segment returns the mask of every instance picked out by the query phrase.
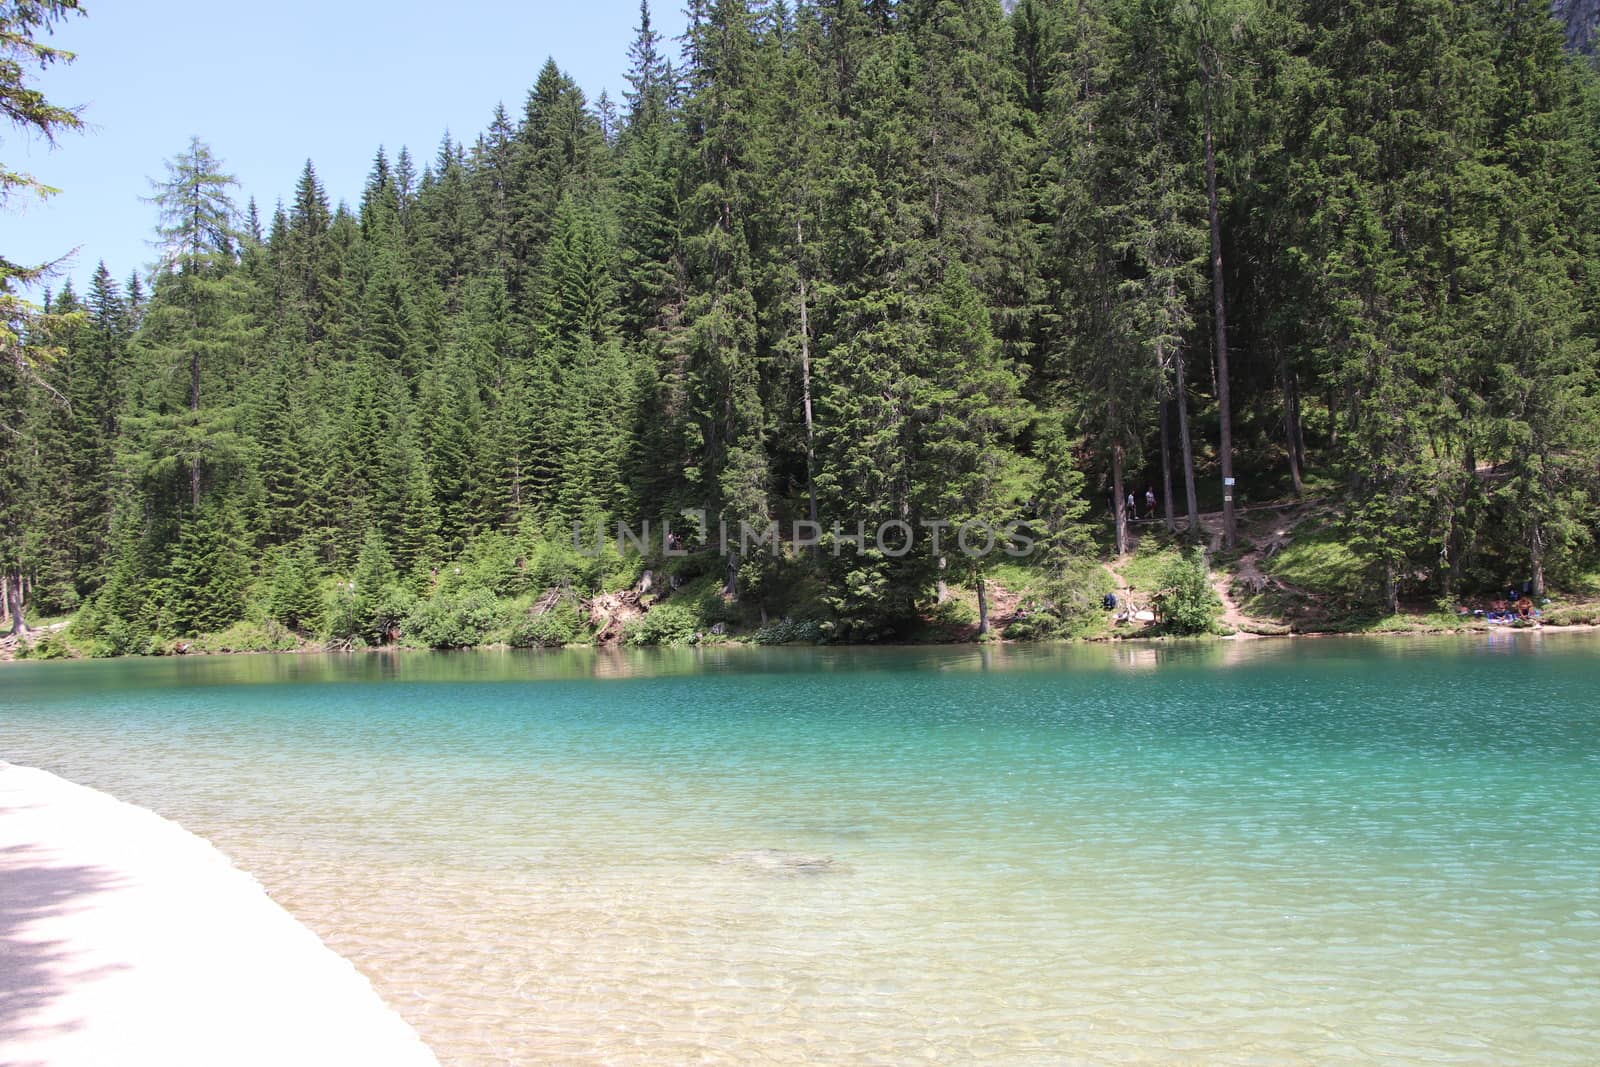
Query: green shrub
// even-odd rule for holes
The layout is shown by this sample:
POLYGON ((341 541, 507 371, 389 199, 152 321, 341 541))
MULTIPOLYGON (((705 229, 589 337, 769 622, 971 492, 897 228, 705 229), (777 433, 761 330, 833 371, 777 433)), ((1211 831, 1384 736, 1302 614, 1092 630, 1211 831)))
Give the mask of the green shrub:
POLYGON ((849 569, 834 574, 822 599, 833 616, 822 624, 826 636, 829 640, 850 641, 875 641, 890 635, 896 628, 915 616, 915 607, 905 586, 895 581, 895 562, 874 549, 858 553, 849 569))
POLYGON ((1161 590, 1166 571, 1177 561, 1182 559, 1183 553, 1176 547, 1162 547, 1154 538, 1142 541, 1137 552, 1122 566, 1121 572, 1131 589, 1146 593, 1155 593, 1161 590))
POLYGON ((1164 563, 1157 577, 1157 594, 1160 600, 1163 629, 1169 633, 1187 635, 1206 633, 1212 629, 1222 605, 1211 584, 1209 572, 1203 554, 1195 551, 1185 555, 1175 555, 1164 563))
POLYGON ((1005 638, 1015 641, 1044 641, 1057 639, 1063 636, 1065 627, 1061 618, 1053 611, 1041 608, 1021 614, 1005 628, 1005 638))
POLYGON ((167 622, 164 632, 191 635, 221 631, 244 616, 251 568, 241 548, 245 536, 238 515, 230 506, 207 506, 183 522, 180 536, 172 549, 167 622))
POLYGON ((625 556, 617 557, 614 552, 601 556, 598 579, 600 592, 612 593, 632 588, 637 585, 645 569, 643 558, 632 552, 625 556))
POLYGON ((76 653, 64 635, 59 630, 42 634, 32 641, 21 644, 17 651, 17 659, 48 660, 72 658, 76 653))
POLYGON ((578 641, 585 634, 582 619, 575 605, 570 602, 561 602, 543 615, 527 615, 513 624, 509 637, 509 643, 514 647, 522 648, 543 647, 558 647, 578 641))
POLYGON ((1541 621, 1553 625, 1567 626, 1574 625, 1600 625, 1600 605, 1588 605, 1547 609, 1541 621))
POLYGON ((1105 632, 1111 620, 1111 614, 1104 605, 1106 595, 1115 591, 1117 583, 1110 571, 1093 559, 1085 557, 1064 563, 1050 574, 1040 589, 1045 599, 1041 606, 1059 621, 1059 629, 1053 636, 1061 638, 1084 638, 1105 632))
POLYGON ((116 618, 104 621, 98 629, 98 637, 89 650, 92 657, 104 658, 128 655, 146 655, 151 651, 152 635, 139 622, 116 618))
POLYGON ((402 626, 408 640, 434 648, 458 648, 469 647, 482 643, 490 631, 506 624, 506 611, 490 590, 478 587, 459 590, 442 590, 430 599, 417 603, 406 617, 402 626))
POLYGON ((824 639, 824 634, 820 623, 815 620, 793 620, 786 618, 778 622, 769 624, 753 632, 749 637, 750 642, 759 645, 808 644, 820 644, 824 639))
POLYGON ((358 642, 364 645, 387 645, 397 629, 403 630, 406 621, 417 607, 417 597, 396 581, 363 592, 360 586, 352 590, 348 584, 335 590, 326 606, 329 636, 336 640, 358 642))
POLYGON ((353 575, 349 580, 339 582, 326 605, 329 637, 336 641, 357 644, 387 644, 416 607, 416 598, 402 583, 382 540, 376 533, 368 533, 353 575))
POLYGON ((84 601, 81 607, 71 621, 68 632, 73 639, 82 642, 89 642, 100 636, 102 628, 108 619, 92 597, 84 601))
POLYGON ((642 616, 628 623, 625 629, 625 639, 628 644, 638 646, 667 645, 688 643, 696 639, 700 628, 700 616, 690 605, 672 600, 657 605, 642 616))
POLYGON ((188 643, 189 651, 211 653, 291 651, 300 646, 296 634, 275 620, 268 619, 264 621, 241 621, 218 633, 201 635, 188 643))

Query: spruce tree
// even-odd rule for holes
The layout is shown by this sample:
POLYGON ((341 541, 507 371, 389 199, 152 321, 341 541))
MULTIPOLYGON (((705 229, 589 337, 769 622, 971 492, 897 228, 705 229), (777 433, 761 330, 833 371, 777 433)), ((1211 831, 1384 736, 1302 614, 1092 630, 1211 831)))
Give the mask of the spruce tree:
POLYGON ((171 632, 179 636, 193 636, 223 630, 244 616, 245 592, 249 582, 249 566, 241 549, 242 529, 234 512, 228 505, 210 505, 187 517, 172 553, 166 623, 171 632))

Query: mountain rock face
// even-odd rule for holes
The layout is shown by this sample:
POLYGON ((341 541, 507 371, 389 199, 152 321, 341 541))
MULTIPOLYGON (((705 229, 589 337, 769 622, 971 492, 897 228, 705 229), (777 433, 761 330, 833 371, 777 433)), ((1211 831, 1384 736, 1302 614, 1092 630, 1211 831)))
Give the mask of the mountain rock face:
POLYGON ((1600 0, 1553 0, 1553 11, 1565 28, 1568 48, 1581 54, 1593 55, 1600 40, 1600 0))

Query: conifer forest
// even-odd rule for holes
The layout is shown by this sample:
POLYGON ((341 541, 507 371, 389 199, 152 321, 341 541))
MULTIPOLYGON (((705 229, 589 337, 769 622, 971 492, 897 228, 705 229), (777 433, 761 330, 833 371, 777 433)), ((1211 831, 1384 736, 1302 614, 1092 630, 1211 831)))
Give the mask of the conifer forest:
MULTIPOLYGON (((683 642, 731 633, 766 640, 911 640, 942 619, 983 637, 1003 607, 1015 638, 1092 633, 1132 567, 1159 544, 1173 556, 1161 585, 1177 618, 1184 589, 1209 602, 1211 573, 1252 551, 1269 577, 1278 555, 1337 569, 1324 592, 1357 617, 1449 610, 1516 585, 1538 600, 1583 592, 1600 572, 1600 79, 1543 0, 689 0, 686 36, 666 41, 642 4, 619 99, 589 98, 552 58, 520 102, 485 102, 483 131, 424 151, 376 145, 357 201, 332 200, 312 160, 276 204, 240 197, 218 132, 177 146, 147 189, 155 263, 102 265, 78 288, 6 261, 0 380, 0 552, 9 630, 71 616, 62 638, 83 655, 165 651, 231 632, 237 647, 683 642), (956 529, 975 519, 1031 531, 1027 558, 953 550, 956 529), (1274 508, 1309 517, 1269 559, 1259 521, 1274 508), (718 528, 776 524, 782 544, 718 543, 718 528), (887 524, 918 533, 910 552, 850 540, 887 524), (819 543, 789 543, 797 523, 819 543)), ((1 4, 13 31, 29 10, 70 16, 76 4, 1 4)))

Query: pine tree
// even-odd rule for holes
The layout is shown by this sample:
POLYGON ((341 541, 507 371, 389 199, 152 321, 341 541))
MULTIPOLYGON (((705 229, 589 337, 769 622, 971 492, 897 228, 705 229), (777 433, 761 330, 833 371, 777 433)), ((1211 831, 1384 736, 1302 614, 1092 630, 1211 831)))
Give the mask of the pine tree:
POLYGON ((126 371, 128 337, 126 308, 104 262, 99 263, 92 277, 87 304, 87 320, 73 335, 68 393, 72 420, 70 470, 75 493, 70 539, 74 555, 73 580, 80 595, 89 596, 99 586, 106 565, 111 515, 115 499, 115 445, 118 434, 122 379, 126 371))
POLYGON ((477 236, 479 261, 502 273, 511 267, 512 243, 512 185, 516 148, 516 130, 503 104, 497 104, 487 131, 477 139, 471 154, 470 183, 480 221, 477 236))
POLYGON ((206 506, 187 518, 173 552, 167 622, 173 634, 191 636, 223 630, 245 615, 244 594, 249 581, 249 567, 241 552, 242 530, 233 509, 225 505, 206 506))
POLYGON ((914 511, 920 522, 947 521, 956 544, 946 552, 952 574, 975 581, 979 606, 978 635, 990 633, 985 573, 1006 549, 999 543, 1007 526, 1022 519, 1027 500, 1032 496, 1038 471, 1021 461, 1013 445, 1032 414, 1019 399, 1020 383, 993 334, 989 315, 963 267, 950 269, 931 315, 928 357, 914 401, 921 437, 913 479, 916 489, 914 511))
POLYGON ((546 62, 527 100, 524 117, 518 132, 509 200, 512 216, 511 278, 514 297, 531 313, 531 302, 558 204, 566 193, 591 189, 602 176, 607 153, 598 123, 588 110, 584 95, 575 82, 551 61, 546 62))
MULTIPOLYGON (((745 153, 754 67, 750 15, 742 0, 720 0, 690 32, 690 86, 687 184, 685 257, 690 289, 672 341, 674 406, 683 413, 681 429, 686 495, 695 496, 735 532, 743 522, 760 529, 767 521, 768 464, 756 342, 756 311, 746 219, 753 204, 753 178, 745 153)), ((736 596, 740 555, 736 548, 728 554, 726 591, 736 596)))
POLYGON ((309 445, 303 386, 287 362, 281 362, 268 371, 266 381, 259 389, 253 414, 254 466, 260 489, 257 517, 252 524, 264 545, 287 545, 309 533, 312 455, 309 445))
POLYGON ((284 550, 279 553, 270 570, 270 580, 267 592, 267 615, 286 627, 303 635, 313 634, 321 628, 324 612, 319 573, 314 560, 308 552, 284 550))
POLYGON ((279 313, 299 325, 313 362, 322 359, 322 349, 334 336, 337 329, 336 320, 342 311, 344 302, 342 265, 331 235, 332 217, 324 191, 311 162, 307 159, 289 214, 280 271, 286 277, 286 303, 279 313))
MULTIPOLYGON (((75 54, 45 43, 44 39, 71 16, 84 13, 76 0, 14 0, 0 7, 0 112, 15 128, 53 145, 58 134, 82 128, 79 109, 54 103, 30 81, 54 65, 72 63, 75 54)), ((53 331, 69 324, 23 298, 22 291, 45 277, 53 264, 19 264, 0 251, 0 440, 7 450, 30 451, 25 414, 31 392, 45 385, 38 371, 53 354, 48 347, 30 343, 32 333, 53 331)), ((28 482, 20 469, 0 474, 0 520, 11 535, 0 541, 0 615, 10 612, 12 634, 28 631, 25 613, 33 564, 24 542, 40 535, 30 528, 28 482)), ((31 175, 0 164, 0 207, 9 206, 13 194, 47 197, 56 191, 31 175)), ((0 466, 19 469, 23 464, 8 461, 0 466)))
POLYGON ((140 337, 146 371, 140 398, 140 414, 132 420, 146 480, 164 478, 180 463, 187 477, 190 509, 199 511, 206 472, 216 473, 236 462, 239 444, 233 429, 233 411, 225 406, 207 404, 203 388, 208 379, 220 386, 244 367, 249 325, 239 319, 244 302, 242 277, 234 270, 237 241, 234 229, 235 210, 227 190, 237 182, 223 172, 208 146, 194 138, 185 152, 169 160, 167 180, 153 183, 159 213, 160 271, 152 305, 146 314, 140 337))

